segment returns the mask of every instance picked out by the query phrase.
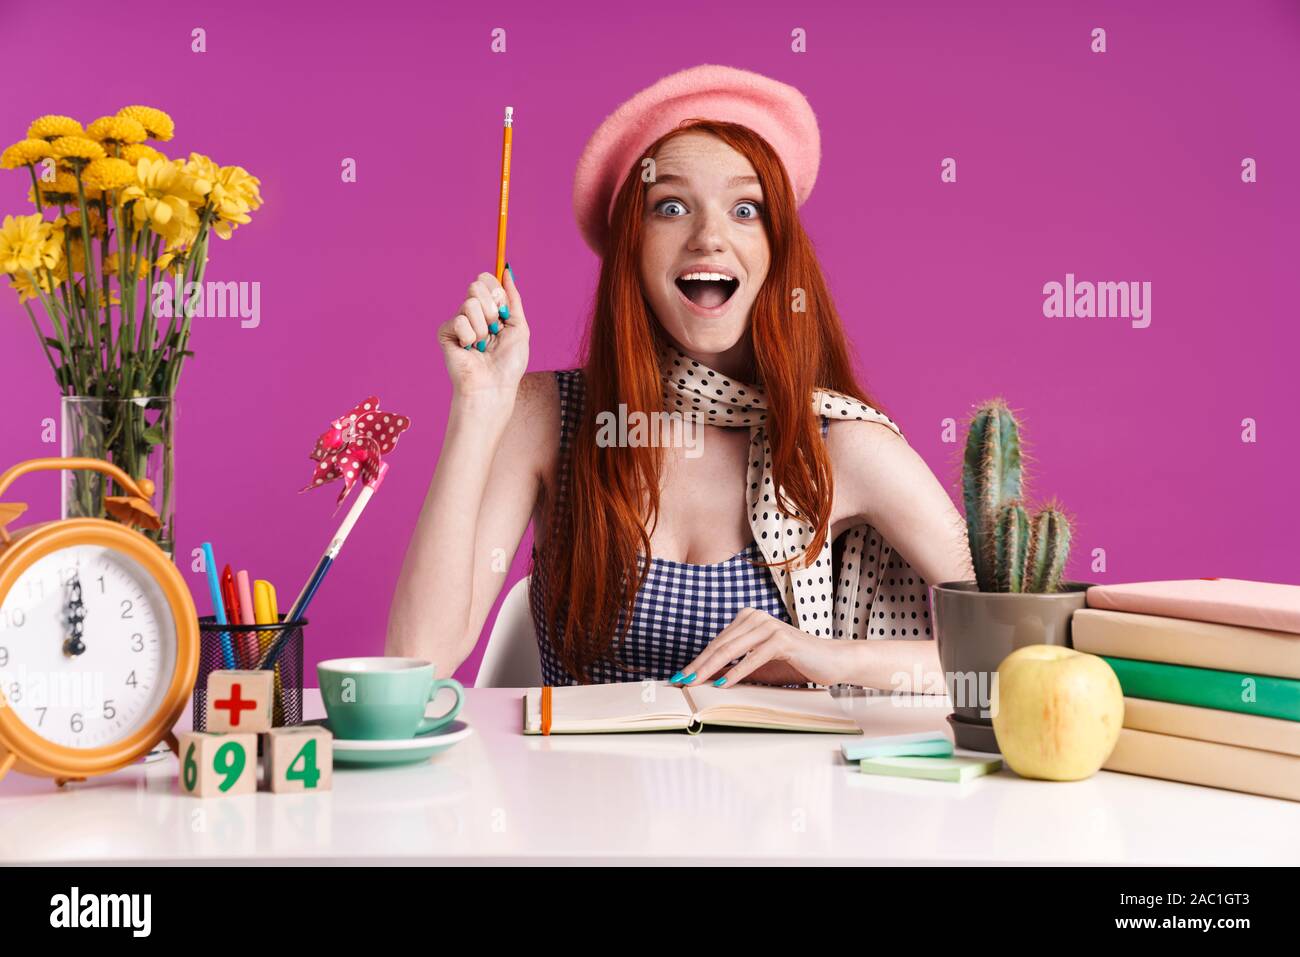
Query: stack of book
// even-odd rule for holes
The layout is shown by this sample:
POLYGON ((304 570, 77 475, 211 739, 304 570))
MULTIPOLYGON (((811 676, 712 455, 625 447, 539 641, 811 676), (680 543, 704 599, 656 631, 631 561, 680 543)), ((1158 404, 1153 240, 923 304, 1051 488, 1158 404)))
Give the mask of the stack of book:
POLYGON ((1071 628, 1074 648, 1103 657, 1116 672, 1125 696, 1124 727, 1104 769, 1300 801, 1300 585, 1212 578, 1097 586, 1087 589, 1087 607, 1074 613, 1071 628))

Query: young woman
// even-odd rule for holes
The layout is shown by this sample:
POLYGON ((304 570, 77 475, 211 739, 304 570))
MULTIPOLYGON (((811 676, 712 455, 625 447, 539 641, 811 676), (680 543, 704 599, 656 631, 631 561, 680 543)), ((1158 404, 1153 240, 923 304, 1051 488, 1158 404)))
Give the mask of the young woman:
POLYGON ((579 163, 574 202, 585 237, 603 260, 582 369, 526 373, 530 331, 514 276, 478 275, 458 313, 437 331, 453 390, 444 445, 397 584, 387 638, 388 653, 432 659, 448 675, 471 654, 528 523, 535 529, 530 600, 546 684, 669 679, 682 683, 851 684, 902 691, 941 688, 926 583, 974 578, 963 523, 943 487, 855 379, 838 315, 796 210, 810 191, 819 158, 816 120, 799 91, 756 74, 712 66, 682 71, 641 92, 605 121, 579 163), (610 428, 609 423, 665 412, 679 420, 673 431, 610 428))

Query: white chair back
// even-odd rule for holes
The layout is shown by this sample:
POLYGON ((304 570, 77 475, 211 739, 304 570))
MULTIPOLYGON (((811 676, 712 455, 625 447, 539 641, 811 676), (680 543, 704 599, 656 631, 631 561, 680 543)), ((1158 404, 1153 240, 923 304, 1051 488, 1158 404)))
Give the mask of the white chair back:
POLYGON ((528 598, 529 576, 525 576, 511 588, 501 606, 495 621, 474 683, 474 687, 502 687, 519 688, 538 687, 542 683, 540 662, 536 633, 532 621, 528 598))

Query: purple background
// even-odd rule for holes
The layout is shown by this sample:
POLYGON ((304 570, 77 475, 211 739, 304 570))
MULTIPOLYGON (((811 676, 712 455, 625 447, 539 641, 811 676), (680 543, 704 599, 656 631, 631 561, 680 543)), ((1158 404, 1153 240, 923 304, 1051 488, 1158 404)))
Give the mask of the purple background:
MULTIPOLYGON (((178 557, 209 537, 219 558, 273 580, 287 605, 330 537, 334 491, 296 494, 312 472, 306 455, 325 423, 371 391, 415 422, 392 459, 393 469, 311 610, 308 684, 320 657, 380 652, 392 588, 439 451, 449 391, 433 329, 456 311, 472 276, 493 266, 502 107, 517 108, 509 250, 534 333, 531 369, 571 367, 598 268, 572 223, 571 177, 579 151, 602 117, 663 74, 707 61, 754 69, 801 88, 820 118, 825 158, 803 215, 858 353, 866 383, 955 497, 960 447, 941 442, 941 422, 998 393, 1020 411, 1036 462, 1030 496, 1058 495, 1078 520, 1070 577, 1095 581, 1218 576, 1297 582, 1299 402, 1295 303, 1300 10, 1293 1, 1169 4, 1164 14, 1127 3, 1004 4, 994 13, 963 3, 888 3, 861 12, 836 4, 747 3, 714 13, 694 3, 548 5, 501 0, 440 11, 429 3, 291 4, 225 0, 200 12, 138 1, 60 6, 54 33, 48 5, 2 2, 0 140, 13 142, 39 113, 68 113, 86 122, 136 101, 169 110, 179 129, 168 155, 197 150, 261 176, 266 206, 227 243, 215 239, 208 279, 262 282, 261 327, 242 330, 237 319, 199 319, 181 386, 178 557), (1152 325, 1141 330, 1120 319, 1045 319, 1042 286, 1070 271, 1080 280, 1152 282, 1152 325), (1108 53, 1091 54, 1089 32, 1107 29, 1108 53), (506 28, 508 53, 489 52, 492 28, 506 28), (792 28, 808 30, 808 53, 790 52, 792 28), (1241 183, 1240 161, 1258 160, 1259 182, 1241 183), (1242 418, 1257 419, 1258 443, 1240 442, 1242 418), (939 164, 957 158, 958 183, 941 183, 939 164), (340 182, 342 158, 357 159, 358 182, 340 182), (190 52, 192 28, 207 29, 207 53, 190 52), (1092 549, 1106 549, 1107 571, 1089 571, 1092 549)), ((15 297, 0 294, 1 464, 58 452, 41 441, 41 419, 59 414, 54 381, 15 297)), ((30 501, 39 519, 57 516, 57 483, 51 477, 23 479, 9 497, 30 501)), ((26 213, 24 174, 0 177, 0 212, 26 213)), ((202 611, 210 610, 202 577, 181 562, 202 611)), ((509 581, 526 573, 527 537, 509 581)), ((483 644, 457 675, 474 676, 483 644)))

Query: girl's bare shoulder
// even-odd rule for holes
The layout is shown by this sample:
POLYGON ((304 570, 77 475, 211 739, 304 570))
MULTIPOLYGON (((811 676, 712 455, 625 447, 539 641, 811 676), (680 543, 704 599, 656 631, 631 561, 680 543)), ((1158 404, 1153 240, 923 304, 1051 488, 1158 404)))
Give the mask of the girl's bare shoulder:
POLYGON ((504 444, 516 469, 526 468, 529 472, 543 479, 551 473, 558 455, 560 428, 560 396, 555 372, 551 371, 526 372, 520 381, 504 444))

